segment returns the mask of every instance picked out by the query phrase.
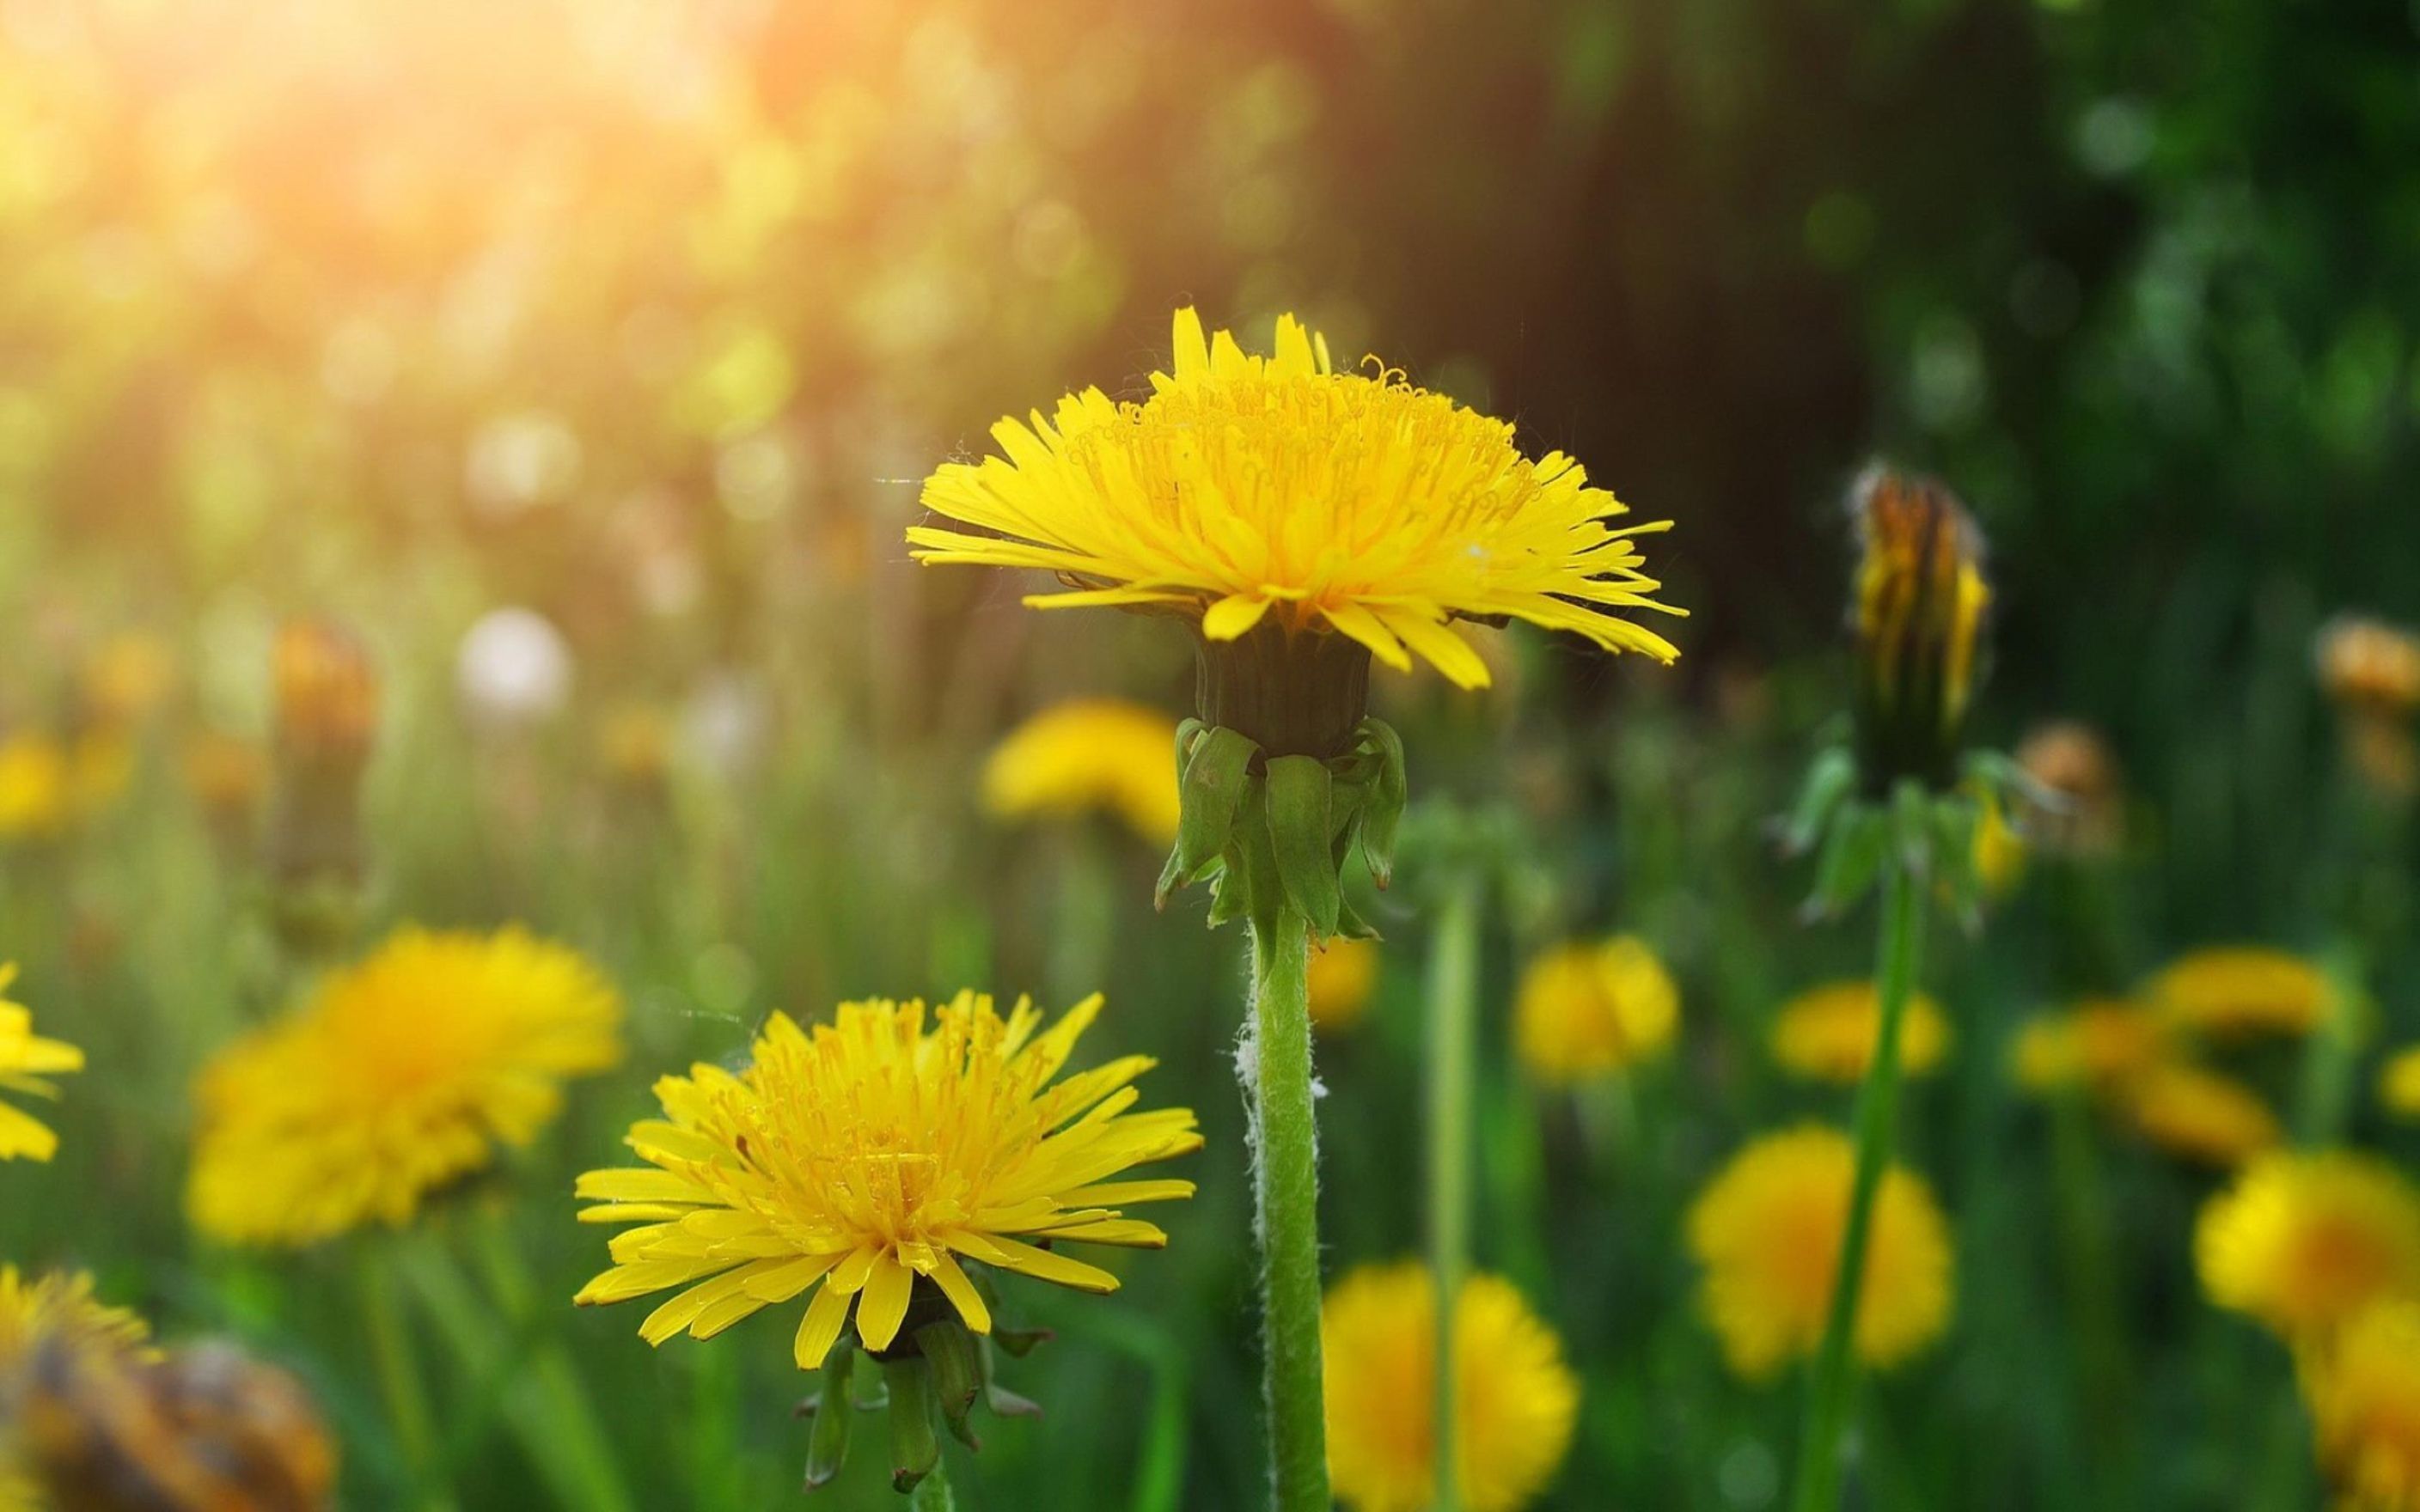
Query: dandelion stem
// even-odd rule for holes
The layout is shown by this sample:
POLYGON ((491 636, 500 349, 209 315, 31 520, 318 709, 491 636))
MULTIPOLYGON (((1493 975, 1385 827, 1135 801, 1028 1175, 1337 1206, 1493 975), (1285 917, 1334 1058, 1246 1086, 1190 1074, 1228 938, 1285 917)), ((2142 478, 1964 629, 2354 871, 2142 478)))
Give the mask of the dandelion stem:
POLYGON ((357 1278, 372 1359, 385 1412, 411 1487, 411 1504, 427 1512, 450 1512, 453 1503, 438 1464, 435 1419, 422 1375, 396 1304, 395 1279, 380 1252, 381 1246, 373 1242, 361 1245, 358 1255, 357 1278))
POLYGON ((916 1484, 908 1502, 911 1512, 954 1512, 956 1504, 944 1463, 937 1461, 931 1471, 916 1484))
POLYGON ((1890 1155, 1900 1072, 1900 1040, 1906 1009, 1914 991, 1923 924, 1922 871, 1904 851, 1920 842, 1913 825, 1902 823, 1885 868, 1880 948, 1878 1035, 1873 1061, 1859 1092, 1855 1112, 1855 1159, 1850 1203, 1825 1328, 1810 1379, 1794 1507, 1797 1512, 1835 1512, 1839 1497, 1841 1440, 1848 1421, 1853 1384, 1852 1346, 1875 1196, 1890 1155))
POLYGON ((1429 1250, 1437 1304, 1435 1316, 1434 1452, 1433 1512, 1460 1512, 1455 1400, 1454 1312, 1468 1262, 1479 956, 1481 901, 1479 878, 1474 871, 1453 880, 1440 900, 1428 973, 1428 1105, 1430 1138, 1429 1250))
POLYGON ((1253 922, 1254 1054, 1251 1066, 1256 1134, 1255 1189, 1263 1253, 1264 1380, 1274 1506, 1278 1512, 1326 1512, 1330 1505, 1326 1478, 1321 1350, 1316 1148, 1308 1002, 1309 932, 1306 919, 1289 904, 1253 922))

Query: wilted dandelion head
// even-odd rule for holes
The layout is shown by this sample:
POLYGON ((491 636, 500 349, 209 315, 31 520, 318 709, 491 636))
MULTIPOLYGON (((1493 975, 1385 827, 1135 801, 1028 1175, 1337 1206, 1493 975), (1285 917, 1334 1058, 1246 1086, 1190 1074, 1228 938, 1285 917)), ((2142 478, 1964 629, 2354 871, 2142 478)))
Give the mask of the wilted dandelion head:
POLYGON ((2399 1172, 2375 1158, 2340 1150, 2313 1154, 2273 1154, 2253 1162, 2230 1189, 2209 1199, 2198 1220, 2195 1250, 2203 1287, 2214 1303, 2252 1316, 2291 1342, 2311 1343, 2380 1297, 2420 1293, 2420 1195, 2399 1172))
POLYGON ((794 1337, 799 1367, 819 1369, 853 1310, 861 1345, 877 1352, 950 1308, 975 1333, 989 1332, 992 1314, 962 1259, 1093 1292, 1115 1290, 1117 1278, 1056 1248, 1066 1242, 1156 1249, 1167 1238, 1156 1226, 1122 1215, 1126 1206, 1191 1196, 1193 1183, 1178 1180, 1111 1180, 1129 1168, 1199 1149, 1194 1115, 1185 1108, 1131 1113, 1140 1094, 1130 1084, 1155 1063, 1139 1055, 1054 1081, 1103 1002, 1096 995, 1040 1033, 1043 1014, 1024 1000, 1003 1020, 988 996, 964 992, 941 1008, 880 1000, 840 1004, 834 1024, 805 1028, 777 1013, 755 1042, 752 1062, 737 1073, 703 1064, 656 1084, 666 1118, 634 1124, 627 1141, 648 1165, 587 1172, 578 1182, 586 1222, 639 1224, 613 1239, 613 1265, 578 1294, 582 1304, 609 1304, 682 1287, 640 1325, 651 1345, 682 1332, 705 1339, 756 1312, 817 1288, 794 1337))
POLYGON ((2037 1093, 2076 1086, 2106 1093, 2160 1062, 2168 1053, 2168 1032, 2158 1013, 2131 1001, 2103 999, 2082 1002, 2063 1011, 2034 1017, 2019 1032, 2011 1058, 2018 1085, 2037 1093))
POLYGON ((1531 460, 1515 444, 1512 426, 1411 384, 1396 370, 1335 371, 1325 341, 1288 315, 1277 322, 1274 356, 1248 355, 1227 331, 1209 337, 1189 307, 1174 316, 1172 372, 1153 373, 1149 398, 1119 404, 1094 388, 1061 398, 1052 415, 1001 420, 991 431, 999 455, 940 467, 923 487, 924 505, 966 529, 922 525, 908 532, 920 560, 1040 569, 1060 575, 1071 591, 1029 599, 1035 606, 1143 605, 1197 616, 1209 642, 1233 641, 1267 620, 1289 631, 1335 631, 1401 671, 1425 659, 1464 687, 1486 685, 1487 668, 1448 622, 1506 615, 1576 633, 1606 648, 1673 659, 1675 647, 1620 613, 1672 610, 1658 601, 1634 538, 1667 525, 1609 526, 1626 508, 1559 452, 1531 460))
POLYGON ((2340 1512, 2420 1512, 2420 1300, 2398 1298, 2377 1302, 2353 1317, 2330 1345, 2306 1355, 2302 1382, 2316 1431, 2319 1458, 2337 1496, 2340 1512))
POLYGON ((1333 938, 1311 956, 1308 975, 1309 1012, 1313 1027, 1323 1034, 1343 1033, 1357 1025, 1368 1011, 1380 974, 1380 947, 1373 939, 1333 938))
MULTIPOLYGON (((14 963, 0 964, 0 1090, 43 1100, 57 1096, 51 1075, 80 1071, 84 1065, 83 1053, 74 1046, 34 1034, 30 1011, 6 996, 18 972, 14 963)), ((45 1124, 19 1106, 0 1098, 0 1161, 23 1158, 47 1162, 56 1150, 56 1134, 45 1124)))
MULTIPOLYGON (((1436 1288, 1427 1265, 1412 1261, 1357 1269, 1328 1290, 1321 1322, 1329 1470, 1336 1495, 1356 1512, 1419 1512, 1435 1503, 1435 1458, 1436 1288)), ((1552 1479, 1568 1447, 1579 1402, 1579 1381, 1565 1363, 1560 1341, 1507 1280, 1481 1273, 1465 1279, 1453 1308, 1457 1468, 1460 1504, 1473 1512, 1512 1512, 1533 1501, 1552 1479)))
POLYGON ((360 964, 330 974, 297 1011, 222 1050, 196 1079, 198 1127, 187 1206, 204 1233, 226 1242, 301 1246, 372 1223, 401 1226, 431 1193, 490 1165, 500 1146, 525 1146, 561 1109, 566 1079, 608 1069, 621 1059, 621 998, 608 980, 578 952, 511 928, 489 935, 405 928, 360 964))
MULTIPOLYGON (((1846 1085, 1861 1082, 1873 1063, 1881 1025, 1880 996, 1873 981, 1840 981, 1809 990, 1781 1007, 1769 1032, 1772 1054, 1784 1069, 1800 1077, 1846 1085)), ((1939 1067, 1953 1038, 1947 1017, 1930 997, 1918 993, 1910 999, 1900 1026, 1900 1063, 1904 1073, 1922 1076, 1939 1067)))
POLYGON ((1022 723, 995 748, 985 765, 982 786, 985 808, 996 817, 1012 821, 1039 816, 1064 816, 1097 810, 1115 815, 1146 841, 1164 847, 1176 837, 1180 810, 1175 761, 1175 719, 1147 706, 1111 700, 1072 700, 1048 707, 1022 723))
POLYGON ((365 647, 348 631, 329 622, 304 619, 287 622, 280 627, 272 646, 271 666, 279 747, 293 760, 348 764, 365 760, 377 730, 378 685, 365 647))
POLYGON ((2326 976, 2317 965, 2289 952, 2262 947, 2216 947, 2195 951, 2178 959, 2152 979, 2144 995, 2176 1028, 2223 1040, 2264 1033, 2296 1035, 2308 1033, 2325 1022, 2335 996, 2326 976))
POLYGON ((1665 1053, 1675 1036, 1680 1010, 1679 990, 1662 962, 1646 943, 1627 934, 1598 942, 1574 942, 1551 949, 1530 964, 1523 975, 1516 1000, 1516 1044, 1523 1064, 1542 1082, 1557 1086, 1620 1071, 1665 1053))
MULTIPOLYGON (((1696 1198, 1687 1219, 1689 1246, 1705 1270, 1700 1302, 1733 1371, 1750 1381, 1769 1380, 1790 1362, 1811 1355, 1824 1333, 1850 1202, 1854 1153, 1848 1137, 1832 1129, 1810 1125, 1765 1136, 1742 1150, 1696 1198)), ((1853 1335, 1855 1355, 1870 1367, 1887 1368, 1910 1357, 1942 1334, 1953 1305, 1952 1247, 1948 1228, 1924 1180, 1896 1165, 1885 1171, 1877 1191, 1853 1335)))
POLYGON ((2229 1077, 2185 1060, 2165 1060, 2131 1078, 2120 1088, 2121 1111, 2140 1134, 2170 1153, 2199 1164, 2223 1168, 2235 1167, 2279 1144, 2284 1133, 2274 1114, 2253 1089, 2229 1077))
POLYGON ((1940 483, 1873 466, 1857 480, 1851 493, 1861 554, 1854 583, 1854 621, 1859 654, 1859 745, 1869 788, 1883 792, 1900 778, 1917 779, 1939 790, 1948 788, 1978 670, 1983 622, 1992 596, 1982 571, 1982 538, 1962 503, 1940 483))
POLYGON ((2420 637, 2406 629, 2366 616, 2345 615, 2331 621, 2319 633, 2315 649, 2319 678, 2329 698, 2350 712, 2407 717, 2420 706, 2420 637))

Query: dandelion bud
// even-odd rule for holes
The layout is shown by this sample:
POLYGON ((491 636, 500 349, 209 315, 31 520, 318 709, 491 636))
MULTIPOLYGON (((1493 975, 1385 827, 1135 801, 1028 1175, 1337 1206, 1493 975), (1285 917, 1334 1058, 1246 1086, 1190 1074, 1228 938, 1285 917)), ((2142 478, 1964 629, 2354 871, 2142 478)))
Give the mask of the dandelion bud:
POLYGON ((376 734, 378 688, 375 675, 363 644, 344 628, 324 621, 292 621, 280 628, 271 652, 279 752, 283 762, 331 770, 365 765, 376 734))
POLYGON ((1858 748, 1861 775, 1869 793, 1885 793, 1902 779, 1914 779, 1937 792, 1954 786, 1962 729, 1977 676, 1982 622, 1991 595, 1981 569, 1982 540, 1965 509, 1945 486, 1933 480, 1909 477, 1878 466, 1862 476, 1852 492, 1862 552, 1855 586, 1854 625, 1859 654, 1858 748))
POLYGON ((378 687, 365 651, 350 634, 325 622, 297 621, 281 627, 272 649, 277 781, 265 842, 266 861, 277 888, 275 923, 283 938, 296 948, 322 947, 348 934, 365 860, 359 814, 359 792, 376 735, 378 687))
POLYGON ((2315 652, 2320 684, 2341 716, 2343 748, 2351 769, 2375 792, 2390 798, 2407 799, 2420 790, 2420 747, 2411 728, 2412 717, 2420 706, 2420 637, 2377 620, 2342 615, 2321 630, 2315 652))

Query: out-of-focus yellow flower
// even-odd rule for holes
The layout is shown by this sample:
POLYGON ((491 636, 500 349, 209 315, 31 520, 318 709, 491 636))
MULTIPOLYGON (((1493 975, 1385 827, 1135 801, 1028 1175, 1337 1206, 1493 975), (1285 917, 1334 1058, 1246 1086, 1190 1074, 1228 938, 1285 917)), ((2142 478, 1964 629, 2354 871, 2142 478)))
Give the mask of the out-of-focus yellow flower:
POLYGON ((2420 1120, 2420 1046, 2412 1046, 2399 1051, 2390 1057, 2381 1072, 2379 1088, 2381 1100, 2387 1111, 2397 1118, 2409 1120, 2420 1120))
POLYGON ((1679 989, 1654 951, 1641 939, 1624 934, 1597 943, 1575 942, 1551 949, 1530 964, 1523 976, 1516 1001, 1516 1045, 1522 1062, 1536 1078, 1549 1085, 1563 1085, 1621 1071, 1666 1053, 1675 1036, 1680 1010, 1679 989))
POLYGON ((987 811, 1003 820, 1072 815, 1096 809, 1113 813, 1148 842, 1162 846, 1173 841, 1181 817, 1174 747, 1176 720, 1147 706, 1110 700, 1074 700, 1053 705, 1024 722, 993 749, 983 773, 983 798, 987 811))
POLYGON ((649 1165, 592 1171, 579 1178, 582 1222, 640 1224, 612 1241, 613 1267, 590 1281, 576 1300, 597 1305, 682 1287, 640 1325, 641 1336, 656 1345, 682 1332, 706 1339, 755 1312, 817 1288, 796 1334, 793 1355, 799 1369, 820 1369, 854 1307, 859 1339, 872 1352, 892 1346, 919 1280, 930 1280, 971 1331, 989 1333, 992 1316, 960 1257, 1094 1293, 1117 1289, 1116 1276, 1059 1251, 1063 1242, 1158 1249, 1167 1237, 1156 1226, 1122 1215, 1125 1206, 1191 1196, 1194 1183, 1179 1180, 1112 1180, 1120 1172, 1200 1149, 1194 1115, 1185 1108, 1132 1113, 1134 1081, 1155 1063, 1137 1055, 1054 1082, 1103 1000, 1090 997, 1039 1035, 1043 1014, 1023 999, 1004 1021, 988 996, 964 992, 930 1015, 922 1001, 842 1003, 834 1025, 805 1028, 777 1013, 755 1042, 752 1063, 736 1074, 704 1063, 656 1084, 667 1119, 635 1123, 627 1142, 649 1165))
POLYGON ((2217 1038, 2235 1038, 2260 1033, 2304 1034, 2319 1026, 2330 1011, 2335 994, 2319 967, 2289 952, 2263 947, 2216 947, 2192 952, 2175 961, 2149 982, 2145 996, 2178 1028, 2217 1038))
POLYGON ((1409 384, 1398 370, 1334 371, 1325 341, 1288 315, 1278 321, 1273 357, 1249 356, 1227 331, 1209 337, 1191 308, 1174 316, 1172 373, 1154 373, 1150 398, 1120 405, 1094 388, 1062 398, 1050 417, 1004 418, 991 431, 1001 455, 940 467, 923 487, 926 508, 970 530, 919 525, 907 532, 920 561, 1037 569, 1061 575, 1073 591, 1028 598, 1033 606, 1158 605, 1199 616, 1207 641, 1233 641, 1270 618, 1291 632, 1334 630, 1401 671, 1425 659, 1464 687, 1486 685, 1487 667, 1449 625, 1456 617, 1512 616, 1669 662, 1676 648, 1616 610, 1663 610, 1634 538, 1667 525, 1609 526, 1626 509, 1559 452, 1531 462, 1515 446, 1512 426, 1409 384))
POLYGON ((0 1376, 26 1362, 46 1341, 65 1337, 83 1337, 128 1348, 141 1347, 148 1338, 148 1326, 132 1310, 104 1304, 95 1298, 93 1277, 84 1273, 49 1273, 37 1277, 23 1275, 15 1265, 0 1265, 0 1376))
POLYGON ((68 829, 74 813, 74 788, 69 754, 56 739, 38 731, 22 731, 0 741, 0 842, 53 840, 68 829))
POLYGON ((404 1225, 431 1193, 491 1165, 499 1146, 526 1146, 561 1108, 566 1079, 608 1069, 620 1060, 621 999, 610 982, 578 952, 511 928, 490 935, 405 928, 357 965, 330 974, 297 1012, 223 1049, 197 1078, 198 1131, 187 1202, 194 1224, 212 1239, 298 1247, 369 1224, 404 1225))
POLYGON ((597 758, 605 773, 617 783, 635 788, 654 788, 662 783, 669 769, 675 738, 675 723, 668 711, 653 703, 631 702, 614 706, 598 728, 597 738, 597 758))
POLYGON ((2123 1084, 2122 1110, 2139 1133, 2173 1154, 2221 1168, 2235 1167, 2280 1143, 2283 1132, 2275 1116, 2253 1089, 2226 1076, 2188 1062, 2170 1060, 2154 1066, 2123 1084))
MULTIPOLYGON (((1330 1480, 1339 1498, 1356 1512, 1420 1512, 1434 1503, 1436 1288, 1426 1264, 1411 1261, 1357 1269, 1330 1288, 1321 1313, 1330 1480)), ((1476 1512, 1513 1512, 1534 1501, 1551 1480, 1567 1452, 1579 1401, 1579 1381, 1565 1363, 1560 1341, 1508 1281, 1484 1273, 1466 1278, 1453 1307, 1457 1473, 1460 1504, 1476 1512)))
MULTIPOLYGON (((1850 1202, 1854 1153, 1848 1137, 1830 1128, 1808 1125, 1762 1137, 1736 1155, 1698 1197, 1688 1214, 1688 1242, 1706 1272, 1700 1301, 1733 1372, 1749 1381, 1768 1381, 1791 1361, 1810 1356, 1823 1335, 1850 1202)), ((1925 1181, 1901 1167, 1891 1166, 1877 1191, 1853 1335, 1854 1352, 1869 1367, 1887 1368, 1912 1356, 1941 1335, 1952 1312, 1954 1287, 1951 1236, 1925 1181)))
POLYGON ((2319 681, 2331 700, 2350 710, 2405 717, 2420 707, 2420 638, 2407 630, 2369 617, 2348 615, 2332 620, 2319 633, 2315 650, 2319 681))
POLYGON ((2028 1090, 2042 1094, 2077 1084, 2106 1094, 2161 1061, 2168 1052, 2168 1033, 2158 1013, 2127 1000, 2101 999, 2082 1002, 2062 1012, 2036 1016, 2024 1026, 2017 1039, 2012 1058, 2017 1081, 2028 1090))
POLYGON ((1854 621, 1859 655, 1858 724, 1860 758, 1869 790, 1885 791, 1900 778, 1916 778, 1940 791, 1955 781, 1954 763, 1976 681, 1983 621, 1992 597, 1982 572, 1982 538, 1961 502, 1938 481, 1910 477, 1877 465, 1861 477, 1851 491, 1862 552, 1855 581, 1854 621))
POLYGON ((1309 1011, 1313 1027, 1323 1033, 1342 1033, 1357 1026, 1368 1011, 1381 971, 1379 944, 1373 940, 1336 938, 1311 957, 1308 975, 1309 1011))
MULTIPOLYGON (((72 1045, 34 1035, 30 1011, 6 997, 19 969, 14 963, 0 964, 0 1090, 43 1098, 55 1097, 56 1089, 47 1077, 80 1071, 84 1065, 83 1053, 72 1045)), ((33 1116, 4 1101, 0 1101, 0 1160, 23 1158, 47 1162, 56 1150, 56 1134, 33 1116)))
POLYGON ((2319 1459, 2336 1496, 2338 1512, 2420 1512, 2420 1300, 2398 1298, 2378 1302, 2353 1318, 2332 1344, 2306 1356, 2301 1375, 2315 1430, 2319 1459))
MULTIPOLYGON (((1848 1085, 1861 1081, 1872 1064, 1880 1027, 1880 999, 1872 981, 1842 981, 1817 987, 1788 1002, 1776 1015, 1771 1030, 1771 1050, 1777 1063, 1799 1077, 1848 1085)), ((1901 1024, 1900 1066, 1905 1074, 1919 1077, 1936 1069, 1945 1058, 1953 1038, 1946 1015, 1929 996, 1919 993, 1911 998, 1901 1024)))
POLYGON ((116 728, 139 723, 159 708, 174 684, 177 664, 171 648, 159 637, 144 630, 124 630, 107 637, 85 660, 81 672, 81 688, 85 705, 94 719, 116 728))
POLYGON ((2214 1303, 2257 1319, 2292 1343, 2314 1343, 2373 1301, 2390 1295, 2420 1295, 2420 1194, 2397 1170, 2374 1158, 2342 1150, 2310 1154, 2275 1153, 2252 1162, 2230 1189, 2208 1200, 2197 1222, 2195 1254, 2203 1288, 2214 1303))
POLYGON ((1978 880, 1988 896, 2001 897, 2013 890, 2024 875, 2028 845, 2009 820, 1996 795, 1987 791, 1979 795, 1971 862, 1978 880))

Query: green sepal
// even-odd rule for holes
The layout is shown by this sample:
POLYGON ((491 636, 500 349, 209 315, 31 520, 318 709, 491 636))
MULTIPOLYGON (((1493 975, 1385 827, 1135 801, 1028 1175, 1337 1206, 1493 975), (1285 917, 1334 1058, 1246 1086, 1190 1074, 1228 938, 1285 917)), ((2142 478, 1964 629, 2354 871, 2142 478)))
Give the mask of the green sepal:
POLYGON ((1383 890, 1391 886, 1398 831, 1408 799, 1407 769, 1401 737, 1387 722, 1368 717, 1356 727, 1362 748, 1372 759, 1372 768, 1364 787, 1358 813, 1359 837, 1365 861, 1375 885, 1383 890))
POLYGON ((850 1385, 858 1352, 852 1340, 842 1340, 834 1348, 822 1365, 823 1380, 818 1396, 800 1409, 813 1416, 803 1489, 814 1492, 838 1476, 846 1457, 852 1418, 850 1385))
MULTIPOLYGON (((1002 1386, 998 1381, 992 1346, 997 1340, 997 1336, 977 1341, 977 1356, 985 1405, 994 1414, 1001 1416, 1041 1416, 1043 1410, 1039 1404, 1002 1386)), ((1020 1355, 1030 1350, 1043 1335, 1040 1330, 1022 1335, 1025 1344, 1015 1352, 1020 1355)))
POLYGON ((1854 787, 1858 772, 1853 752, 1845 747, 1832 747, 1821 752, 1810 765, 1794 806, 1780 826, 1780 842, 1790 855, 1801 855, 1813 848, 1829 832, 1833 818, 1854 787))
POLYGON ((1823 842, 1814 890, 1804 910, 1811 918, 1832 918, 1854 906, 1874 885, 1892 842, 1892 825, 1884 811, 1867 804, 1847 803, 1836 810, 1823 842))
POLYGON ((1180 730, 1180 820, 1177 839, 1159 878, 1155 894, 1156 906, 1164 907, 1171 893, 1197 877, 1227 849, 1249 779, 1250 764, 1259 748, 1247 737, 1228 728, 1199 729, 1199 721, 1187 721, 1198 728, 1188 748, 1180 730))
POLYGON ((1257 779, 1249 784, 1224 864, 1218 875, 1208 921, 1215 927, 1237 918, 1273 918, 1279 903, 1278 868, 1267 814, 1266 782, 1257 779))
POLYGON ((940 1446, 932 1424, 937 1404, 932 1365, 923 1357, 913 1355, 883 1361, 883 1373, 890 1396, 889 1423, 893 1490, 904 1494, 910 1491, 939 1463, 940 1446))
POLYGON ((1927 813, 1932 859, 1938 877, 1942 900, 1962 925, 1971 930, 1979 927, 1981 917, 1981 882, 1975 864, 1976 833, 1980 821, 1980 807, 1973 798, 1954 794, 1934 796, 1927 813))
MULTIPOLYGON (((1273 758, 1267 764, 1265 782, 1267 822, 1279 885, 1285 902, 1310 923, 1315 938, 1323 941, 1336 933, 1342 898, 1331 821, 1332 779, 1326 763, 1308 755, 1273 758)), ((1265 917, 1265 911, 1256 907, 1255 917, 1265 917)))
POLYGON ((1381 933, 1363 917, 1354 905, 1349 894, 1341 894, 1336 932, 1336 937, 1351 940, 1377 942, 1383 939, 1381 933))
POLYGON ((1017 1330, 996 1325, 990 1336, 991 1342, 1012 1358, 1023 1359, 1041 1344, 1049 1341, 1054 1335, 1053 1331, 1047 1329, 1017 1330))
POLYGON ((980 1449, 980 1443, 969 1426, 968 1415, 983 1387, 983 1373, 973 1337, 962 1323, 953 1319, 930 1323, 917 1330, 914 1336, 918 1349, 931 1367, 933 1384, 942 1416, 952 1435, 970 1449, 980 1449))

